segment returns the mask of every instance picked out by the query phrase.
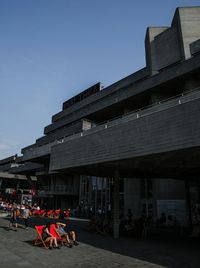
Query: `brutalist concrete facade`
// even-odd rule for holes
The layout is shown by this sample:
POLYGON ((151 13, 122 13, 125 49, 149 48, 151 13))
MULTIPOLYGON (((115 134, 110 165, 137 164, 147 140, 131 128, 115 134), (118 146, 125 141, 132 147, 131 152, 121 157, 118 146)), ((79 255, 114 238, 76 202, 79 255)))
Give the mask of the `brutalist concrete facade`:
MULTIPOLYGON (((120 177, 126 178, 127 203, 125 191, 124 194, 126 209, 131 205, 130 188, 141 188, 139 178, 168 178, 181 180, 168 188, 168 199, 184 199, 184 184, 183 180, 187 180, 199 177, 200 164, 199 157, 200 138, 199 134, 200 126, 198 118, 200 114, 200 7, 188 7, 186 8, 177 8, 170 27, 151 27, 147 29, 145 41, 146 55, 146 67, 103 89, 99 83, 84 91, 63 104, 63 109, 58 113, 52 116, 52 123, 44 128, 44 136, 36 140, 34 144, 22 149, 23 158, 24 162, 30 161, 44 164, 44 172, 37 173, 41 179, 49 183, 49 193, 53 196, 60 194, 51 189, 52 177, 62 176, 61 186, 66 187, 67 178, 72 180, 76 177, 77 185, 71 193, 73 197, 73 205, 78 204, 79 184, 77 174, 107 177, 113 177, 116 169, 120 177)), ((158 184, 162 182, 158 179, 153 182, 155 196, 151 199, 161 199, 158 184)), ((141 195, 136 193, 133 198, 135 207, 140 207, 141 195)), ((69 190, 61 198, 69 198, 69 190)), ((53 186, 56 187, 56 178, 53 186)))

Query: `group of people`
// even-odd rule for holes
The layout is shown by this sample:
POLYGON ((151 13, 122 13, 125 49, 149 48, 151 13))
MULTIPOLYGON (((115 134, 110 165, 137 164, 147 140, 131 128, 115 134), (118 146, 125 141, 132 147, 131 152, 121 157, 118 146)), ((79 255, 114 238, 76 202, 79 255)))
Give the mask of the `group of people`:
POLYGON ((150 236, 151 218, 152 217, 147 217, 146 215, 142 214, 142 215, 138 217, 134 217, 134 216, 132 213, 131 209, 128 209, 127 215, 125 217, 121 217, 120 224, 120 233, 123 234, 133 236, 134 238, 141 239, 145 239, 149 237, 150 236))
POLYGON ((88 224, 85 228, 88 232, 89 231, 99 234, 108 234, 112 233, 112 225, 113 223, 111 218, 104 215, 97 214, 92 216, 91 216, 90 220, 88 224))
POLYGON ((25 229, 27 230, 28 228, 28 223, 29 219, 32 214, 32 213, 29 206, 27 205, 22 209, 24 210, 20 210, 20 208, 16 205, 18 204, 13 204, 11 211, 11 216, 9 226, 10 230, 12 228, 14 228, 15 231, 17 231, 18 225, 18 218, 21 216, 24 220, 25 229))
MULTIPOLYGON (((58 221, 55 225, 56 227, 56 231, 58 234, 62 239, 63 244, 69 247, 70 249, 73 245, 77 246, 78 244, 78 242, 76 240, 76 235, 74 231, 70 230, 69 229, 66 224, 59 222, 58 221), (72 241, 69 240, 71 239, 72 241)), ((42 233, 42 238, 45 243, 49 243, 49 249, 54 249, 52 248, 60 249, 57 242, 57 238, 52 234, 50 230, 50 225, 52 225, 48 222, 43 228, 42 233)))
MULTIPOLYGON (((145 238, 149 237, 150 233, 150 226, 151 218, 144 215, 140 217, 135 218, 132 213, 131 209, 128 209, 126 216, 122 213, 121 213, 119 218, 120 222, 119 227, 120 234, 125 235, 130 235, 136 238, 145 238)), ((109 214, 107 215, 97 213, 97 214, 92 216, 88 224, 85 229, 88 231, 94 232, 98 234, 112 234, 113 232, 113 218, 109 214)))
POLYGON ((55 210, 51 210, 40 209, 40 207, 35 204, 33 206, 27 205, 21 205, 14 203, 9 206, 9 210, 6 211, 11 214, 10 222, 9 226, 10 228, 14 227, 15 229, 13 230, 17 230, 18 222, 19 222, 19 218, 24 219, 25 230, 26 229, 28 229, 29 220, 31 216, 39 216, 51 218, 56 219, 64 220, 64 219, 69 217, 70 212, 69 209, 65 211, 60 209, 53 211, 55 210), (49 211, 52 213, 50 214, 48 214, 49 211))
MULTIPOLYGON (((11 216, 9 224, 9 229, 11 229, 15 231, 17 231, 19 220, 18 222, 18 217, 21 216, 24 220, 24 229, 28 230, 29 218, 30 218, 32 214, 31 209, 28 205, 25 206, 23 210, 20 211, 19 206, 18 208, 17 204, 13 204, 11 211, 11 216)), ((60 222, 56 222, 55 224, 57 233, 62 240, 63 244, 71 248, 73 245, 77 247, 78 243, 76 240, 76 235, 75 231, 70 229, 69 224, 67 224, 60 222)), ((47 222, 44 226, 42 230, 42 238, 45 243, 49 243, 49 249, 53 249, 54 248, 58 249, 60 248, 58 244, 57 238, 51 233, 50 228, 51 223, 47 222)))

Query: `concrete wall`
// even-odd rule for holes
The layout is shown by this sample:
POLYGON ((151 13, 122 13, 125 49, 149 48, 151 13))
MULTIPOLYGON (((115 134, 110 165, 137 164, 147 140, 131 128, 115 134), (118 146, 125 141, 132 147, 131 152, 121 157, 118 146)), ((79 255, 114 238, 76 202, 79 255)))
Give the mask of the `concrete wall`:
POLYGON ((181 33, 181 37, 183 44, 183 48, 184 58, 187 59, 191 57, 190 49, 190 45, 191 43, 200 39, 200 7, 190 7, 188 8, 179 8, 180 23, 181 33))
POLYGON ((156 36, 161 33, 167 29, 169 28, 167 27, 148 27, 146 32, 145 41, 146 62, 147 67, 150 71, 152 74, 157 72, 156 55, 156 51, 154 39, 155 37, 156 36))
POLYGON ((47 143, 52 142, 57 139, 60 139, 67 136, 81 132, 86 129, 91 128, 91 122, 88 121, 83 119, 78 122, 76 122, 70 125, 66 125, 66 126, 56 130, 57 131, 55 131, 51 133, 47 133, 49 134, 36 140, 36 144, 39 146, 43 145, 47 143))
MULTIPOLYGON (((199 39, 200 39, 200 30, 199 32, 200 24, 200 7, 186 7, 182 8, 177 8, 170 28, 164 27, 149 27, 146 34, 145 44, 146 52, 146 58, 147 66, 151 71, 152 75, 153 74, 164 68, 181 60, 187 59, 191 57, 190 44, 199 39)), ((194 54, 195 49, 194 45, 192 48, 194 54)))
POLYGON ((200 52, 200 39, 198 39, 198 40, 190 44, 190 49, 191 55, 193 55, 200 52))
POLYGON ((178 35, 177 28, 173 27, 174 28, 160 27, 149 27, 147 30, 145 41, 146 55, 146 59, 148 68, 150 68, 152 74, 156 73, 157 72, 161 69, 181 60, 181 56, 179 40, 178 35))
POLYGON ((154 42, 154 44, 156 52, 155 62, 156 60, 156 69, 159 70, 177 62, 181 60, 181 56, 180 47, 177 30, 176 28, 170 28, 155 37, 154 42))
POLYGON ((116 125, 98 132, 75 139, 53 147, 52 150, 50 166, 51 170, 63 168, 67 168, 100 163, 103 162, 119 160, 152 154, 193 147, 194 146, 200 146, 200 139, 199 135, 200 127, 200 121, 195 119, 200 116, 200 98, 165 110, 144 116, 140 118, 116 125))

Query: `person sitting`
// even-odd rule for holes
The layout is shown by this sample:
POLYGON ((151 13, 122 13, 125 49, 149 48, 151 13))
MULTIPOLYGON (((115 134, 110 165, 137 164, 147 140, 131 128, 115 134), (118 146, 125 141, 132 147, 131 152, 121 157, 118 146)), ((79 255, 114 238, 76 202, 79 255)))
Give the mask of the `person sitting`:
POLYGON ((62 226, 62 228, 65 232, 66 234, 67 232, 68 238, 69 236, 72 240, 73 244, 74 245, 76 246, 80 244, 76 241, 76 235, 74 231, 70 230, 68 225, 63 223, 57 222, 56 225, 58 225, 62 226))
POLYGON ((68 244, 66 244, 70 249, 72 246, 72 244, 70 242, 69 237, 67 233, 64 229, 63 227, 65 227, 65 224, 58 222, 56 224, 56 231, 61 238, 65 238, 66 243, 68 244))
POLYGON ((50 223, 48 222, 44 227, 42 231, 42 238, 46 245, 46 243, 49 243, 49 249, 52 249, 53 247, 59 249, 60 249, 60 248, 57 243, 57 239, 50 233, 50 223))

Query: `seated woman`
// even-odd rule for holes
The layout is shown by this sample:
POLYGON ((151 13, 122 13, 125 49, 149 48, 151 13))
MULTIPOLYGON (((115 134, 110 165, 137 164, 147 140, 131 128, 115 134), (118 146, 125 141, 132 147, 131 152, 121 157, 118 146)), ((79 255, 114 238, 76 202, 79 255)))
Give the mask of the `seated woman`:
POLYGON ((69 228, 67 228, 67 225, 63 223, 57 222, 56 224, 57 228, 56 230, 60 236, 65 236, 67 243, 72 246, 69 239, 69 235, 72 239, 73 243, 73 245, 77 246, 78 244, 78 242, 76 240, 76 236, 74 231, 69 230, 69 228))
POLYGON ((45 243, 49 243, 49 249, 52 249, 53 247, 59 249, 61 248, 59 246, 58 248, 57 240, 50 232, 50 223, 47 223, 44 227, 42 231, 42 238, 45 243))

